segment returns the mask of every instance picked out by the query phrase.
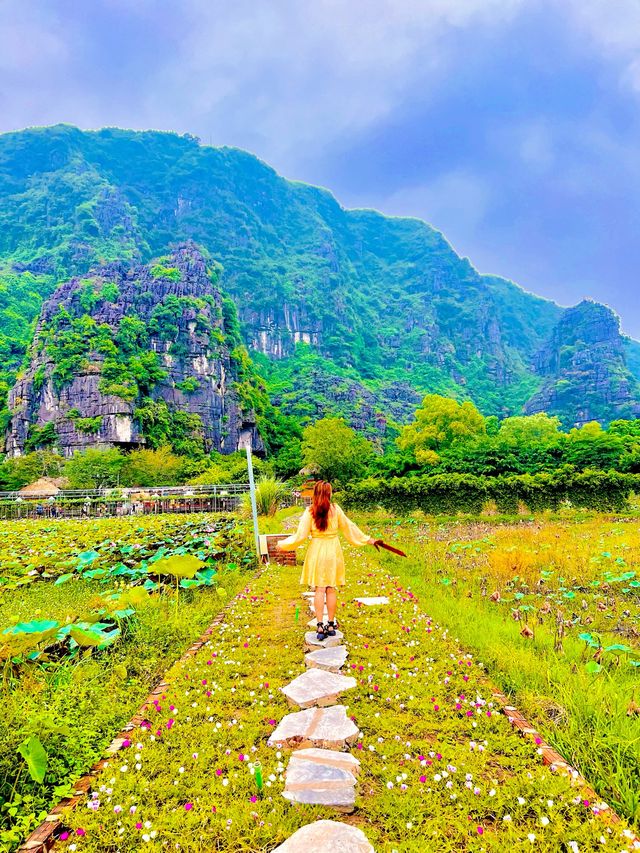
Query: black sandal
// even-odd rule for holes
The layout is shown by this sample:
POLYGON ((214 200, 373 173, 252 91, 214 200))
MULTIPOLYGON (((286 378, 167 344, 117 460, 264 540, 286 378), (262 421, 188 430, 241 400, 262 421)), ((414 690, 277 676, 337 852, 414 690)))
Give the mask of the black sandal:
POLYGON ((334 620, 327 622, 324 626, 324 631, 326 635, 332 637, 336 636, 336 626, 334 620))
POLYGON ((322 622, 317 622, 317 632, 316 636, 318 641, 322 641, 326 638, 326 634, 325 627, 322 622))

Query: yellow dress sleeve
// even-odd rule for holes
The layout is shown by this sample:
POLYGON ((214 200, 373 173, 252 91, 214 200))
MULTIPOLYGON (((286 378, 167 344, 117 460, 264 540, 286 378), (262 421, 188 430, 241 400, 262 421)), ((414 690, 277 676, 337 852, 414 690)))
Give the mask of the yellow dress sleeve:
POLYGON ((369 536, 361 531, 354 522, 351 521, 340 507, 336 505, 339 528, 349 543, 355 546, 363 546, 368 544, 373 540, 369 536))
POLYGON ((310 536, 311 530, 311 515, 309 509, 305 509, 298 526, 296 533, 278 542, 278 550, 293 551, 302 544, 310 536))

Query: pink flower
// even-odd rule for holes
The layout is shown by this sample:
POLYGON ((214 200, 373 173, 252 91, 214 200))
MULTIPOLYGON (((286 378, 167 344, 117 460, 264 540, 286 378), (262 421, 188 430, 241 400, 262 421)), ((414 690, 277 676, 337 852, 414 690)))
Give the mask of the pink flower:
POLYGON ((166 726, 169 731, 173 726, 174 724, 174 719, 172 718, 171 718, 167 721, 166 726))
POLYGON ((60 834, 59 839, 63 841, 67 840, 69 836, 69 833, 65 831, 60 834))
POLYGON ((192 809, 193 808, 193 804, 188 802, 189 803, 185 803, 184 806, 185 811, 188 811, 192 809))
POLYGON ((142 829, 143 825, 142 822, 138 822, 135 824, 135 828, 139 830, 142 829))
POLYGON ((223 771, 221 770, 223 769, 216 769, 216 771, 215 771, 217 776, 221 776, 223 771))
POLYGON ((483 827, 481 826, 477 826, 477 833, 480 835, 482 835, 484 831, 483 827))
POLYGON ((422 775, 419 777, 419 781, 422 783, 426 783, 427 779, 428 778, 424 775, 422 775))
POLYGON ((257 797, 256 795, 252 795, 250 798, 251 803, 253 803, 257 802, 257 797))
POLYGON ((243 761, 245 760, 245 755, 241 753, 238 756, 238 760, 242 762, 243 761))
POLYGON ((122 744, 122 748, 126 748, 130 746, 131 744, 131 743, 130 739, 125 739, 122 744))
POLYGON ((86 831, 82 828, 77 828, 76 831, 76 835, 81 837, 86 835, 86 831))

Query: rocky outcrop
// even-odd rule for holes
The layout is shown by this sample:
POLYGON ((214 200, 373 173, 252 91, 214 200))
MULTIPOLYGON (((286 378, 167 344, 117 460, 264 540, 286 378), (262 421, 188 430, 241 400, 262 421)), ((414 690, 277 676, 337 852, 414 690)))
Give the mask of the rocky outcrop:
POLYGON ((295 377, 289 390, 274 394, 272 402, 283 410, 312 422, 323 417, 344 416, 350 426, 372 439, 378 439, 384 436, 390 423, 407 423, 421 402, 421 395, 407 383, 385 384, 375 391, 370 390, 362 382, 342 376, 331 375, 318 367, 295 377))
POLYGON ((586 300, 564 312, 549 341, 537 354, 534 361, 534 370, 542 379, 542 388, 526 403, 525 412, 531 414, 542 411, 560 416, 566 426, 580 426, 592 420, 609 421, 616 418, 632 418, 640 416, 640 389, 626 362, 626 344, 620 332, 620 321, 616 314, 606 306, 586 300))
POLYGON ((247 388, 261 393, 255 376, 248 373, 233 320, 217 286, 217 265, 210 266, 194 244, 184 244, 154 264, 112 263, 61 284, 43 307, 29 356, 30 366, 16 383, 9 396, 11 419, 6 439, 6 453, 15 457, 45 441, 66 455, 90 446, 133 448, 150 443, 148 437, 157 427, 156 420, 173 418, 208 450, 231 452, 248 443, 256 450, 263 449, 254 413, 245 401, 247 388), (196 420, 180 421, 179 414, 197 415, 196 420))

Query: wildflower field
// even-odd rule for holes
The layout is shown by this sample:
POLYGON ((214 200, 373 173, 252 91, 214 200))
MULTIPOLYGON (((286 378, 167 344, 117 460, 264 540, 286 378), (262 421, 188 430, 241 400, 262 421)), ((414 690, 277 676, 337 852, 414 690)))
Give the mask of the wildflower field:
MULTIPOLYGON (((256 575, 242 523, 227 519, 217 530, 214 517, 131 520, 101 519, 92 530, 25 526, 38 579, 19 589, 20 565, 1 570, 7 587, 0 601, 0 630, 46 616, 61 625, 87 620, 88 610, 106 623, 106 599, 116 595, 118 612, 134 608, 110 643, 88 647, 53 634, 36 645, 44 655, 4 658, 3 704, 10 723, 0 737, 4 849, 14 849, 43 814, 101 754, 168 666, 163 689, 116 754, 108 759, 81 803, 60 822, 56 850, 88 851, 178 850, 272 851, 304 825, 327 816, 361 828, 376 851, 578 851, 635 849, 631 827, 638 824, 638 641, 638 588, 633 568, 640 538, 635 521, 593 516, 528 520, 400 518, 371 513, 358 518, 360 525, 408 551, 408 561, 367 550, 347 549, 348 585, 341 595, 338 617, 349 654, 343 672, 356 678, 357 686, 340 697, 361 733, 350 751, 361 761, 355 812, 339 816, 322 807, 293 805, 281 796, 290 751, 267 746, 269 735, 291 709, 280 689, 305 670, 303 640, 309 614, 299 586, 299 568, 272 564, 256 575), (493 695, 497 688, 509 694, 540 731, 598 792, 596 800, 542 762, 539 743, 515 733, 493 695), (222 622, 195 656, 171 665, 230 599, 222 622), (191 578, 163 575, 164 562, 177 553, 205 563, 191 578), (38 759, 23 746, 35 734, 49 759, 42 781, 31 778, 38 759), (355 597, 387 595, 387 606, 364 608, 355 597), (623 823, 612 822, 601 799, 618 810, 623 823), (119 562, 132 573, 112 576, 119 562), (85 577, 98 568, 106 574, 85 577)), ((0 530, 20 548, 18 524, 0 530)), ((273 530, 282 528, 282 518, 266 522, 273 530)))

